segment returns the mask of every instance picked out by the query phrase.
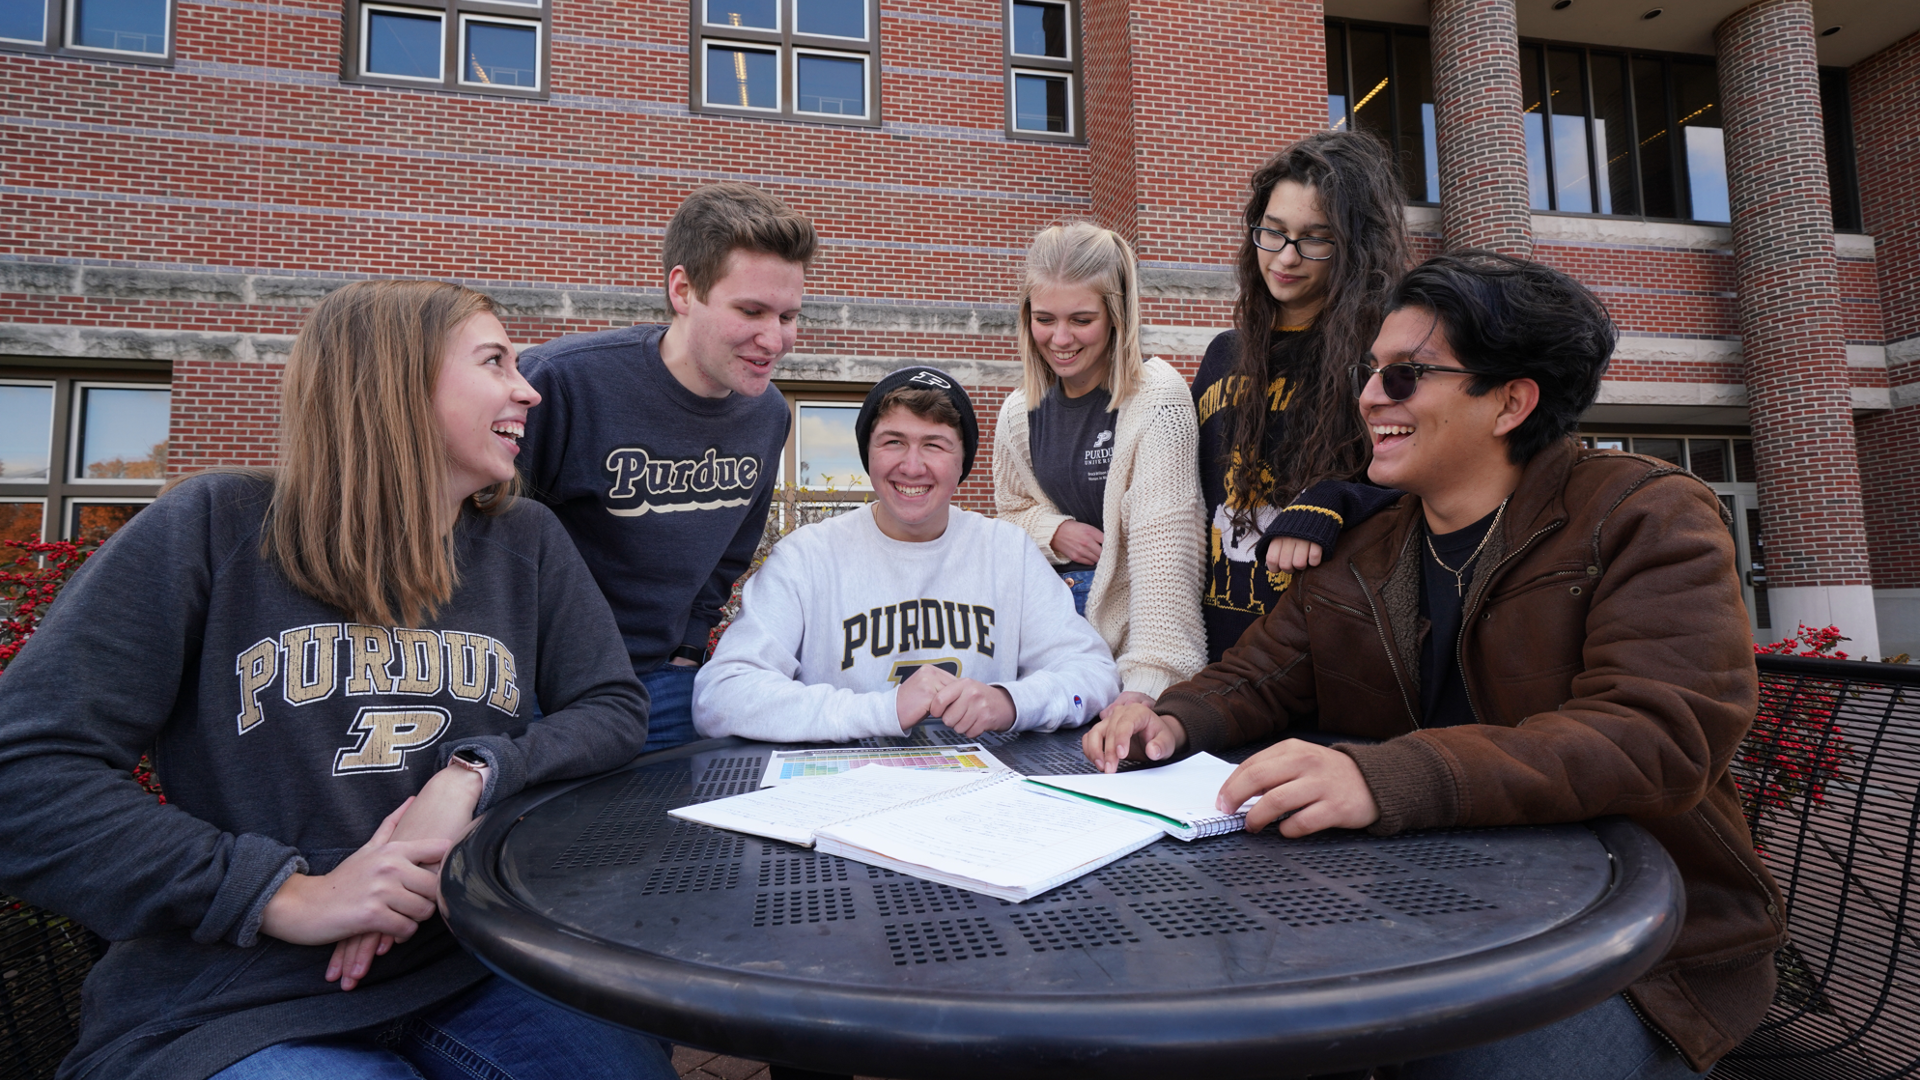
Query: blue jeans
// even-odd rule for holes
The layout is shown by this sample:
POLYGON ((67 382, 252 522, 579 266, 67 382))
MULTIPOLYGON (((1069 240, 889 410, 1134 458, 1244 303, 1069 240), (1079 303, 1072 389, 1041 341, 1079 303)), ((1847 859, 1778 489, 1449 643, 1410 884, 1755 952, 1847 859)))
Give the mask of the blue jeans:
POLYGON ((1685 1080, 1706 1075, 1694 1073, 1682 1057, 1638 1018, 1622 996, 1617 995, 1588 1010, 1554 1024, 1506 1040, 1435 1057, 1408 1062, 1386 1074, 1404 1080, 1529 1080, 1536 1077, 1552 1077, 1556 1080, 1685 1080))
POLYGON ((648 736, 643 753, 672 748, 700 738, 693 726, 691 708, 694 681, 698 668, 668 664, 640 677, 650 696, 648 736))
POLYGON ((1076 612, 1084 618, 1095 570, 1081 570, 1060 573, 1060 578, 1071 590, 1076 612))
POLYGON ((603 1077, 621 1080, 673 1080, 675 1072, 659 1041, 649 1036, 577 1014, 527 992, 498 977, 490 977, 467 992, 381 1029, 342 1036, 280 1043, 253 1054, 216 1074, 211 1080, 479 1080, 580 1080, 603 1077))

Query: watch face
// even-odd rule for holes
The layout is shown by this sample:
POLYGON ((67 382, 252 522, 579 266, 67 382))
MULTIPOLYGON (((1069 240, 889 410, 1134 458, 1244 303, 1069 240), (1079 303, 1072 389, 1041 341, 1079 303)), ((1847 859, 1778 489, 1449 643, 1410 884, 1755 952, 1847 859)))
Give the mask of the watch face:
POLYGON ((485 767, 486 763, 484 758, 471 749, 462 748, 454 752, 452 757, 466 764, 477 767, 485 767))

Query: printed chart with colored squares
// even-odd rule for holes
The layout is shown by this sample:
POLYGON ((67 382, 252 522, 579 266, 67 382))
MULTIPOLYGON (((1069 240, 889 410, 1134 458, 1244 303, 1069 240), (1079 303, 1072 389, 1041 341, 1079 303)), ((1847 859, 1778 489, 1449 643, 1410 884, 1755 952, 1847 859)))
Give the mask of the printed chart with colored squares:
POLYGON ((770 755, 761 783, 763 787, 809 778, 838 775, 869 764, 905 768, 977 773, 981 775, 1008 770, 1007 766, 978 744, 963 744, 958 746, 879 748, 855 747, 792 751, 777 751, 770 755))

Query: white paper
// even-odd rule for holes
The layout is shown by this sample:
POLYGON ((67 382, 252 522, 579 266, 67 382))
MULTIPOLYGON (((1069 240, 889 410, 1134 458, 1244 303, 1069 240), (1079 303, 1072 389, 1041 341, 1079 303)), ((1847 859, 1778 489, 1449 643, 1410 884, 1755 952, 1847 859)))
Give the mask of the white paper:
POLYGON ((709 825, 769 837, 804 846, 812 845, 813 834, 823 826, 947 792, 979 781, 977 773, 928 771, 868 765, 837 776, 815 778, 805 783, 783 785, 671 810, 672 816, 709 825))
MULTIPOLYGON (((1216 804, 1221 788, 1238 766, 1203 752, 1170 765, 1112 774, 1084 774, 1033 776, 1030 781, 1144 809, 1188 824, 1221 816, 1216 804)), ((1238 813, 1246 813, 1259 799, 1257 795, 1240 806, 1238 813)))

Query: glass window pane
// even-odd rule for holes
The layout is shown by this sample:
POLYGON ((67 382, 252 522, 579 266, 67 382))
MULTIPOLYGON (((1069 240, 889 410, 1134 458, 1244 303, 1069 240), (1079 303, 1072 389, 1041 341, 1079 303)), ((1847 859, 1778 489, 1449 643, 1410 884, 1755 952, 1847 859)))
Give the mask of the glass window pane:
POLYGON ((779 29, 778 14, 778 0, 707 0, 705 7, 705 19, 708 24, 774 30, 779 29))
POLYGON ((367 11, 365 74, 437 80, 442 78, 442 19, 438 16, 408 14, 377 9, 367 11))
POLYGON ((1063 76, 1045 76, 1021 73, 1015 75, 1015 130, 1068 134, 1070 130, 1068 118, 1068 79, 1063 76))
POLYGON ((1676 194, 1673 161, 1674 140, 1670 136, 1665 72, 1663 62, 1657 59, 1635 58, 1631 61, 1643 196, 1646 216, 1671 218, 1680 216, 1676 194))
POLYGON ((79 46, 151 54, 164 54, 167 50, 168 0, 74 0, 73 28, 74 44, 79 46))
POLYGON ((45 18, 47 6, 45 0, 0 0, 0 38, 39 44, 45 42, 45 18))
POLYGON ((799 418, 796 447, 798 486, 806 488, 845 490, 870 490, 870 482, 861 463, 853 427, 861 406, 857 403, 831 403, 803 402, 798 405, 799 418))
POLYGON ((1593 440, 1595 449, 1623 451, 1627 450, 1627 441, 1622 438, 1598 437, 1593 440))
POLYGON ((73 540, 100 543, 124 526, 146 503, 90 503, 77 501, 69 501, 68 538, 73 540))
POLYGON ((1538 210, 1552 209, 1548 178, 1546 128, 1547 106, 1540 83, 1540 49, 1530 46, 1521 46, 1519 50, 1523 101, 1523 114, 1529 170, 1530 208, 1538 210))
POLYGON ((771 51, 712 45, 707 51, 705 102, 712 105, 773 110, 780 108, 777 89, 778 67, 777 53, 771 51))
POLYGON ((1689 443, 1689 454, 1690 470, 1702 480, 1712 483, 1724 483, 1733 481, 1728 441, 1716 439, 1691 439, 1689 443))
POLYGON ((45 483, 48 478, 51 442, 53 387, 46 386, 0 385, 0 480, 31 480, 45 483))
POLYGON ((1407 196, 1410 200, 1436 202, 1439 198, 1437 147, 1434 128, 1432 78, 1429 43, 1426 37, 1401 32, 1395 34, 1394 49, 1398 83, 1394 91, 1399 115, 1399 141, 1396 151, 1407 196))
POLYGON ((858 59, 801 54, 795 56, 797 111, 857 117, 866 116, 865 92, 866 88, 865 62, 858 59))
POLYGON ((80 433, 73 473, 75 478, 157 480, 164 477, 167 449, 170 403, 170 392, 165 389, 121 389, 92 387, 81 389, 76 426, 80 433))
POLYGON ((1326 30, 1327 83, 1329 128, 1333 130, 1344 130, 1347 120, 1347 86, 1344 35, 1344 28, 1338 25, 1327 25, 1326 30))
POLYGON ((1042 56, 1066 59, 1068 55, 1066 6, 1061 3, 1013 3, 1013 52, 1020 55, 1042 56))
POLYGON ((1589 59, 1594 100, 1593 125, 1593 144, 1605 163, 1600 172, 1600 214, 1633 214, 1638 211, 1633 182, 1631 143, 1624 56, 1592 52, 1589 59))
POLYGON ((537 89, 539 85, 538 58, 539 51, 538 30, 534 25, 470 21, 465 24, 466 36, 462 80, 487 85, 537 89))
POLYGON ((867 36, 866 0, 797 0, 796 29, 799 33, 863 39, 867 36))
POLYGON ((1819 73, 1823 122, 1834 224, 1836 231, 1858 231, 1863 227, 1857 182, 1856 157, 1847 70, 1839 68, 1821 68, 1819 73))
POLYGON ((1579 52, 1553 48, 1547 52, 1549 81, 1549 107, 1552 117, 1555 195, 1556 207, 1563 211, 1589 213, 1593 212, 1592 181, 1588 144, 1589 118, 1579 52))
POLYGON ((1373 133, 1385 142, 1391 142, 1390 73, 1388 66, 1388 44, 1386 31, 1349 27, 1354 103, 1354 129, 1373 133))
POLYGON ((1753 443, 1749 440, 1736 440, 1733 445, 1734 461, 1734 480, 1743 483, 1757 483, 1757 474, 1753 451, 1753 443))
POLYGON ((1730 222, 1729 201, 1716 72, 1711 64, 1675 62, 1673 66, 1675 108, 1679 126, 1684 135, 1687 186, 1690 194, 1689 217, 1696 221, 1730 222))
POLYGON ((1637 437, 1632 440, 1633 452, 1667 461, 1675 465, 1684 466, 1684 460, 1682 456, 1682 440, 1673 438, 1645 438, 1637 437))
MULTIPOLYGON (((0 540, 28 541, 44 535, 44 504, 41 500, 0 502, 0 540)), ((10 551, 5 553, 10 558, 19 554, 10 551)))

